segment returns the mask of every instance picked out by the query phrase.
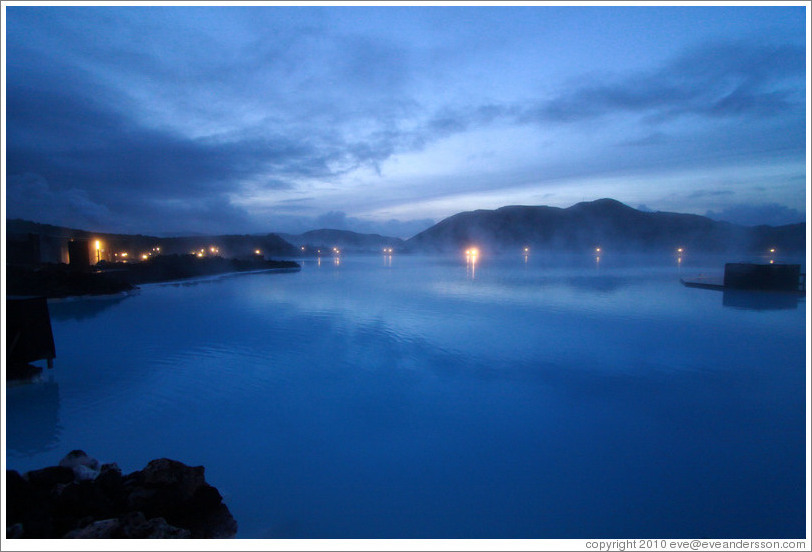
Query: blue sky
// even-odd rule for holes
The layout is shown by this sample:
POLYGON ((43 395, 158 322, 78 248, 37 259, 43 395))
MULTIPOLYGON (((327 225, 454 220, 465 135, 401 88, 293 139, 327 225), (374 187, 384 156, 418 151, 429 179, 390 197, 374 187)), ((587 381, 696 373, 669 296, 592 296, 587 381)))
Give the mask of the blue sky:
POLYGON ((14 6, 6 6, 6 215, 92 230, 157 234, 290 232, 329 227, 407 237, 458 211, 517 204, 564 206, 609 196, 637 208, 695 213, 744 224, 784 224, 806 220, 806 12, 803 6, 471 6, 187 7, 153 6, 65 7, 14 6))

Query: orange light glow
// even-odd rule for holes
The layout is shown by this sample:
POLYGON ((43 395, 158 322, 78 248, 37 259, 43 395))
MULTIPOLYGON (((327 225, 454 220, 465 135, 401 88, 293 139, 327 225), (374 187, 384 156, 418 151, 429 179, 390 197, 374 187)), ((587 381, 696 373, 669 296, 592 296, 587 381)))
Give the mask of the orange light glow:
POLYGON ((260 255, 261 254, 261 250, 257 249, 256 248, 255 253, 256 255, 260 255))

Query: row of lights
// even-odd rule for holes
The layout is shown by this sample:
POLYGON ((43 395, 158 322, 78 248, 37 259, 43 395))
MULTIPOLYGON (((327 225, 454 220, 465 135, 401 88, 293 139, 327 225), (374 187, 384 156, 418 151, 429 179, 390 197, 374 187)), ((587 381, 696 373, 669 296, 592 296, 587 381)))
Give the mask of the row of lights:
MULTIPOLYGON (((154 246, 150 251, 141 253, 139 258, 142 260, 148 260, 151 256, 160 254, 161 249, 160 246, 154 246)), ((121 251, 119 252, 113 253, 114 260, 123 262, 127 262, 131 254, 127 251, 121 251)), ((102 261, 101 256, 104 251, 101 240, 95 240, 96 261, 98 262, 102 261)))
POLYGON ((198 257, 199 258, 205 257, 207 253, 214 255, 219 254, 220 250, 218 246, 212 245, 207 249, 203 248, 197 250, 193 250, 189 253, 198 257))
MULTIPOLYGON (((474 256, 478 255, 478 249, 474 248, 470 248, 465 251, 466 256, 474 256)), ((684 248, 680 247, 676 249, 676 253, 681 257, 684 252, 685 252, 684 248)), ((597 247, 593 250, 596 255, 600 255, 602 251, 601 247, 597 247)), ((523 247, 523 255, 529 255, 530 247, 523 247)), ((776 252, 776 248, 770 248, 769 252, 771 256, 774 256, 776 252)), ((384 249, 384 252, 387 252, 387 249, 384 249)), ((773 263, 772 259, 770 262, 773 263)), ((391 249, 388 250, 391 252, 391 249)))
MULTIPOLYGON (((336 247, 332 247, 331 249, 331 253, 335 255, 340 255, 341 253, 340 249, 336 247)), ((316 249, 316 253, 317 255, 321 255, 322 251, 321 249, 316 249)), ((305 246, 301 246, 300 248, 302 252, 306 252, 306 248, 305 246)))

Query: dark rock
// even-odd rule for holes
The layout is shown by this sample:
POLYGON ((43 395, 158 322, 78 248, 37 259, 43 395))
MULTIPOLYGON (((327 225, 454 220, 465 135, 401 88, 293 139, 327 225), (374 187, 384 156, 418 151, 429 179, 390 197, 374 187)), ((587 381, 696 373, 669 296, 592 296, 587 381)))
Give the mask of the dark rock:
POLYGON ((141 539, 148 538, 154 539, 161 538, 190 538, 191 534, 189 530, 173 526, 167 523, 165 519, 159 517, 147 520, 143 513, 139 512, 133 512, 122 517, 120 521, 121 525, 120 538, 137 538, 141 539))
POLYGON ((25 474, 26 479, 33 487, 41 489, 49 489, 60 483, 65 484, 74 481, 74 474, 72 469, 64 467, 57 466, 55 467, 47 467, 42 469, 30 471, 25 474))
POLYGON ((98 519, 104 519, 110 517, 111 504, 100 490, 94 485, 93 481, 76 481, 56 490, 52 505, 53 517, 53 532, 57 535, 61 535, 71 530, 83 527, 98 519))
POLYGON ((89 539, 92 538, 106 538, 104 539, 114 538, 116 533, 118 533, 121 525, 118 519, 108 519, 93 522, 83 528, 72 530, 65 534, 63 538, 89 539))
POLYGON ((236 535, 237 525, 217 489, 206 483, 203 466, 191 467, 180 462, 164 458, 153 460, 142 470, 124 476, 116 464, 102 464, 81 451, 73 451, 60 462, 60 466, 32 471, 23 476, 14 471, 7 472, 8 532, 9 538, 228 538, 236 535), (86 477, 91 472, 95 477, 86 477))
POLYGON ((16 470, 7 470, 6 481, 7 513, 7 523, 11 524, 22 520, 25 512, 30 509, 31 499, 31 490, 30 485, 16 470))
POLYGON ((120 498, 123 493, 124 485, 124 480, 120 468, 115 464, 105 464, 101 466, 99 474, 95 480, 96 486, 100 489, 112 500, 120 498))
POLYGON ((144 486, 150 488, 169 488, 178 489, 185 499, 190 499, 199 488, 205 484, 204 467, 189 467, 180 462, 164 458, 152 460, 142 471, 144 486))

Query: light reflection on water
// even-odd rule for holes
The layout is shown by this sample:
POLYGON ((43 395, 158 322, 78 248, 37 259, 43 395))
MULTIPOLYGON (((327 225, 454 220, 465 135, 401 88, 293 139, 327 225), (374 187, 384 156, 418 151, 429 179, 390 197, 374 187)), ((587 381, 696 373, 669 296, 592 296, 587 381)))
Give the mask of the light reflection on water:
POLYGON ((131 472, 163 456, 206 467, 206 478, 220 490, 240 525, 240 537, 372 538, 803 537, 804 526, 805 304, 765 303, 763 297, 683 288, 678 274, 713 269, 722 264, 688 265, 689 259, 646 265, 621 263, 609 256, 568 261, 532 254, 511 259, 477 258, 475 273, 465 259, 359 258, 305 261, 301 273, 244 275, 181 285, 149 285, 134 296, 109 300, 62 302, 51 306, 58 357, 42 383, 8 388, 8 468, 22 470, 51 465, 75 447, 131 472))

